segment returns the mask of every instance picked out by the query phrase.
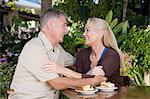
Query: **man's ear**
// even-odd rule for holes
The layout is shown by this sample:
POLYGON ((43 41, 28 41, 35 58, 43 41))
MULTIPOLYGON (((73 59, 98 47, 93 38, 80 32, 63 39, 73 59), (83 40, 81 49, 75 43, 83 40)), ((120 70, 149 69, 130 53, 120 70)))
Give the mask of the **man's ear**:
POLYGON ((52 25, 52 24, 51 20, 48 20, 47 24, 47 28, 50 29, 51 29, 52 25))

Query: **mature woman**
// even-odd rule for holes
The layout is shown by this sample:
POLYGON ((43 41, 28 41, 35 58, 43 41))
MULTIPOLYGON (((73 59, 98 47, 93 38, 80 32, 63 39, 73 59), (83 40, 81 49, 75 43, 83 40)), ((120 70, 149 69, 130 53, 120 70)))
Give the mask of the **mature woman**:
POLYGON ((59 66, 51 62, 45 65, 43 68, 46 71, 51 71, 55 72, 60 73, 68 77, 81 78, 81 77, 85 78, 87 77, 91 77, 95 75, 101 75, 107 77, 109 82, 115 83, 116 86, 124 86, 128 84, 127 82, 126 84, 124 77, 120 76, 120 67, 124 65, 123 64, 122 55, 120 50, 118 47, 116 39, 109 25, 105 20, 98 18, 89 18, 85 26, 85 31, 83 35, 85 38, 85 44, 89 46, 89 48, 81 49, 77 54, 77 59, 75 64, 77 73, 75 72, 66 68, 64 68, 61 66, 59 66))

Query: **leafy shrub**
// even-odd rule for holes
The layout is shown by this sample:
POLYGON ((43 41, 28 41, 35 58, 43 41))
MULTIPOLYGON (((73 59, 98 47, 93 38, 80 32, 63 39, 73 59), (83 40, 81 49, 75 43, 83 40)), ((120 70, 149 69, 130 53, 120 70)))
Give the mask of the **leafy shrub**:
POLYGON ((144 29, 136 28, 135 26, 132 28, 131 29, 127 35, 121 46, 122 50, 127 51, 125 52, 130 52, 131 54, 135 56, 135 61, 136 65, 141 66, 139 67, 143 67, 144 70, 150 69, 150 29, 146 28, 148 29, 144 29))
POLYGON ((0 97, 3 96, 4 92, 3 94, 4 90, 4 88, 9 88, 10 83, 12 79, 13 73, 14 75, 15 66, 13 62, 6 62, 1 64, 0 65, 0 97))
POLYGON ((83 45, 84 43, 84 39, 82 37, 83 31, 82 33, 83 25, 80 21, 76 22, 73 22, 73 19, 72 21, 70 17, 68 20, 69 21, 68 26, 69 33, 64 37, 64 43, 63 41, 62 45, 66 51, 70 52, 72 55, 76 55, 77 50, 76 50, 79 46, 77 45, 83 45))
POLYGON ((118 18, 114 18, 113 20, 113 13, 111 9, 106 16, 105 19, 107 21, 111 28, 117 39, 119 46, 123 41, 124 39, 127 34, 127 30, 129 26, 128 21, 122 22, 119 23, 118 20, 118 18))
POLYGON ((124 69, 123 71, 125 75, 127 75, 132 78, 134 78, 134 80, 135 84, 139 86, 143 86, 145 85, 144 80, 144 72, 150 69, 150 29, 136 28, 136 26, 133 26, 129 32, 126 36, 126 38, 124 40, 122 46, 121 44, 121 49, 126 52, 132 54, 134 56, 132 64, 133 67, 129 67, 124 69))
MULTIPOLYGON (((25 32, 27 31, 22 31, 21 28, 26 27, 27 27, 27 24, 25 23, 20 23, 20 26, 19 23, 20 22, 22 21, 20 20, 16 22, 18 24, 13 24, 13 25, 9 27, 4 27, 6 28, 2 30, 1 35, 0 35, 2 40, 0 52, 0 96, 4 95, 3 94, 3 89, 5 88, 9 88, 10 82, 11 82, 15 67, 15 66, 17 63, 18 57, 25 43, 37 34, 36 33, 35 31, 25 32)), ((24 20, 23 22, 25 22, 24 20)))
MULTIPOLYGON (((71 16, 72 20, 75 20, 73 21, 78 22, 80 19, 83 23, 84 22, 90 17, 98 17, 105 18, 105 17, 109 11, 109 10, 113 10, 115 18, 117 16, 121 16, 122 12, 122 3, 123 5, 122 1, 110 0, 99 0, 99 3, 94 5, 93 0, 57 0, 54 6, 54 7, 62 10, 69 16, 71 16)), ((121 19, 120 17, 119 20, 121 19)))

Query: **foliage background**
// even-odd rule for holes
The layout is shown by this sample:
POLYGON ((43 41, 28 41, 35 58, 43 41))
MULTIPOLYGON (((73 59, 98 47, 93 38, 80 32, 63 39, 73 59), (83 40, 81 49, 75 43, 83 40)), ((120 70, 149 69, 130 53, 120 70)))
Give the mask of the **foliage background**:
POLYGON ((144 79, 144 72, 149 70, 150 68, 150 28, 145 29, 141 28, 137 28, 136 26, 133 26, 127 34, 121 46, 122 50, 129 54, 134 56, 134 58, 132 58, 132 67, 128 66, 122 70, 124 75, 126 75, 130 77, 130 78, 134 78, 134 83, 138 86, 145 86, 144 79))
POLYGON ((144 2, 143 4, 141 0, 99 0, 99 3, 94 5, 93 0, 56 0, 55 3, 54 7, 60 9, 66 13, 67 13, 68 16, 71 16, 72 20, 76 22, 80 20, 83 22, 84 22, 90 17, 98 17, 105 18, 105 17, 110 10, 112 10, 114 14, 114 17, 117 17, 119 21, 122 21, 123 11, 123 7, 125 3, 125 1, 129 1, 127 3, 127 15, 126 19, 128 19, 131 25, 138 25, 138 26, 142 25, 149 24, 150 20, 149 17, 149 12, 148 8, 149 6, 148 4, 149 2, 145 0, 145 4, 144 2))
MULTIPOLYGON (((68 25, 69 29, 69 33, 64 39, 64 43, 62 43, 62 46, 69 52, 73 55, 75 56, 78 48, 82 48, 87 47, 83 45, 84 41, 82 37, 83 29, 85 22, 86 21, 88 17, 96 17, 105 18, 108 22, 113 30, 117 39, 119 46, 125 53, 129 54, 129 59, 131 59, 130 65, 126 63, 126 67, 122 69, 122 71, 123 75, 127 75, 132 78, 133 78, 135 84, 139 86, 144 85, 145 85, 143 80, 144 72, 150 69, 150 30, 145 27, 144 25, 148 23, 149 17, 147 14, 145 15, 142 14, 142 8, 140 0, 129 0, 128 7, 127 17, 128 21, 122 22, 122 20, 123 0, 100 0, 100 4, 93 4, 92 0, 56 0, 54 7, 62 10, 69 16, 68 25), (136 23, 137 27, 134 26, 136 23)), ((16 18, 13 18, 13 24, 8 27, 9 28, 4 27, 0 34, 2 38, 2 46, 0 50, 1 56, 6 53, 5 57, 7 60, 6 62, 0 63, 0 96, 3 96, 3 90, 4 88, 8 88, 14 72, 18 57, 25 43, 33 37, 37 35, 38 31, 30 30, 32 31, 23 31, 28 29, 31 25, 26 21, 25 20, 18 17, 14 17, 16 18), (13 54, 9 55, 8 56, 8 52, 13 54), (21 28, 25 28, 22 31, 21 28)), ((30 12, 30 10, 22 9, 21 10, 23 11, 30 12)), ((13 3, 9 5, 16 10, 13 4, 13 3)), ((127 61, 124 62, 128 62, 128 59, 127 61)))

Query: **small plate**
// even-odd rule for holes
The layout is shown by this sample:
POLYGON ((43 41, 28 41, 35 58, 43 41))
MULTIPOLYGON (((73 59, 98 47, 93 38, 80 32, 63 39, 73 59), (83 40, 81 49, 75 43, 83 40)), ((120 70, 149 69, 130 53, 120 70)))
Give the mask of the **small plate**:
POLYGON ((116 89, 118 89, 118 87, 110 87, 106 88, 99 86, 95 88, 102 90, 101 91, 107 92, 111 92, 115 90, 116 89))
POLYGON ((79 92, 82 94, 88 95, 93 94, 95 94, 96 91, 97 93, 98 89, 93 90, 89 91, 77 90, 77 89, 74 91, 79 92))

